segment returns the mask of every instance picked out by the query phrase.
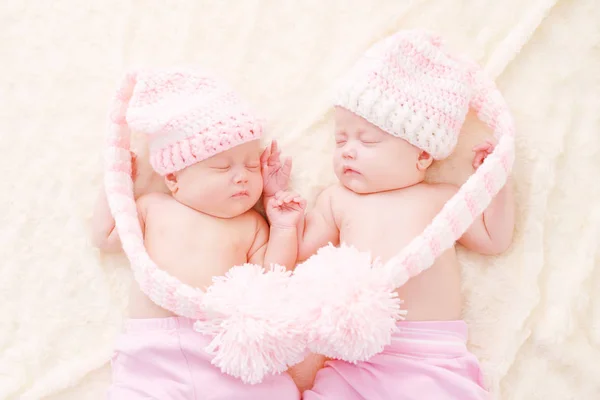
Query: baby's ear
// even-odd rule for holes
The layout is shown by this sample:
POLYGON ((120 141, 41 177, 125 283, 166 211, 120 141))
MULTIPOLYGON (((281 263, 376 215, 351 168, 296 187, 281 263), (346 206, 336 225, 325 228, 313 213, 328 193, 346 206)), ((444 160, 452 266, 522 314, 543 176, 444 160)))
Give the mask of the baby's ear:
POLYGON ((430 167, 433 162, 433 159, 431 155, 425 151, 421 151, 418 158, 417 163, 417 169, 420 171, 425 171, 430 167))
POLYGON ((169 173, 171 174, 167 174, 164 178, 165 184, 172 194, 175 194, 178 190, 178 183, 177 176, 173 173, 169 173))

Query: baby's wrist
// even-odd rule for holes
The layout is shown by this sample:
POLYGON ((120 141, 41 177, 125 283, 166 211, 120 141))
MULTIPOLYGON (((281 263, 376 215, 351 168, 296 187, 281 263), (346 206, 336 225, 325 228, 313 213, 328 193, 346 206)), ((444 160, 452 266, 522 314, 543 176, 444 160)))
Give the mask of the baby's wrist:
POLYGON ((263 192, 263 199, 265 202, 269 200, 271 198, 275 196, 274 192, 273 194, 272 194, 268 192, 264 191, 263 192))
POLYGON ((297 224, 281 223, 279 223, 275 221, 271 221, 270 229, 271 231, 271 235, 274 234, 279 234, 279 233, 283 234, 292 233, 297 231, 297 224))

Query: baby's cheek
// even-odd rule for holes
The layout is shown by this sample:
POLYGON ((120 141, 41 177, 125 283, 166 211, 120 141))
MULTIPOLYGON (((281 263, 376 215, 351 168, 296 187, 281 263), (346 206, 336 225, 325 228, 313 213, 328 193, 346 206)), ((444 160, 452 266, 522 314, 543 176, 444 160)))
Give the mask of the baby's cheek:
POLYGON ((333 166, 336 170, 340 168, 342 157, 337 154, 335 154, 332 161, 333 161, 333 166))
POLYGON ((213 196, 217 196, 225 190, 228 186, 228 180, 221 176, 211 175, 213 176, 205 176, 203 180, 197 182, 196 186, 198 191, 205 195, 213 196))
POLYGON ((251 178, 252 179, 249 179, 250 186, 249 190, 253 192, 258 192, 259 196, 262 192, 263 188, 263 180, 261 175, 260 173, 258 174, 253 174, 251 178))

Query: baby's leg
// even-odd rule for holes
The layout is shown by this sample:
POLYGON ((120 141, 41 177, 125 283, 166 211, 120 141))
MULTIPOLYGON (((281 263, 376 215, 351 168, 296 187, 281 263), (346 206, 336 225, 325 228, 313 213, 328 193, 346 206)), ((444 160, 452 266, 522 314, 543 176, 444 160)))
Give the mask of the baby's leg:
POLYGON ((326 357, 318 354, 313 354, 311 353, 300 363, 290 368, 288 372, 294 381, 300 392, 310 389, 313 385, 316 374, 324 365, 326 361, 326 357))

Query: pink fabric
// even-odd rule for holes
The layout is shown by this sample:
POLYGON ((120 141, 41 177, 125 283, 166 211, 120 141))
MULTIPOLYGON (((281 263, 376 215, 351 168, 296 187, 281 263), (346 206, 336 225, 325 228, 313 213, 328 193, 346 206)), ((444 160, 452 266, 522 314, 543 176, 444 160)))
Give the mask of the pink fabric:
POLYGON ((467 350, 467 325, 462 321, 423 322, 403 321, 398 323, 399 331, 394 334, 391 344, 381 353, 373 357, 367 362, 361 362, 356 365, 342 361, 330 361, 318 373, 312 390, 304 391, 303 400, 363 400, 447 400, 480 400, 489 398, 488 392, 483 388, 482 377, 478 361, 474 355, 467 350))
POLYGON ((125 331, 118 339, 112 363, 113 373, 113 382, 108 392, 108 399, 113 400, 157 399, 164 400, 219 400, 256 399, 271 400, 300 400, 300 393, 288 374, 266 376, 262 383, 254 385, 244 384, 238 379, 222 373, 210 363, 211 356, 202 350, 209 342, 208 338, 196 332, 192 328, 194 321, 186 318, 178 317, 150 319, 135 319, 127 321, 125 331))

